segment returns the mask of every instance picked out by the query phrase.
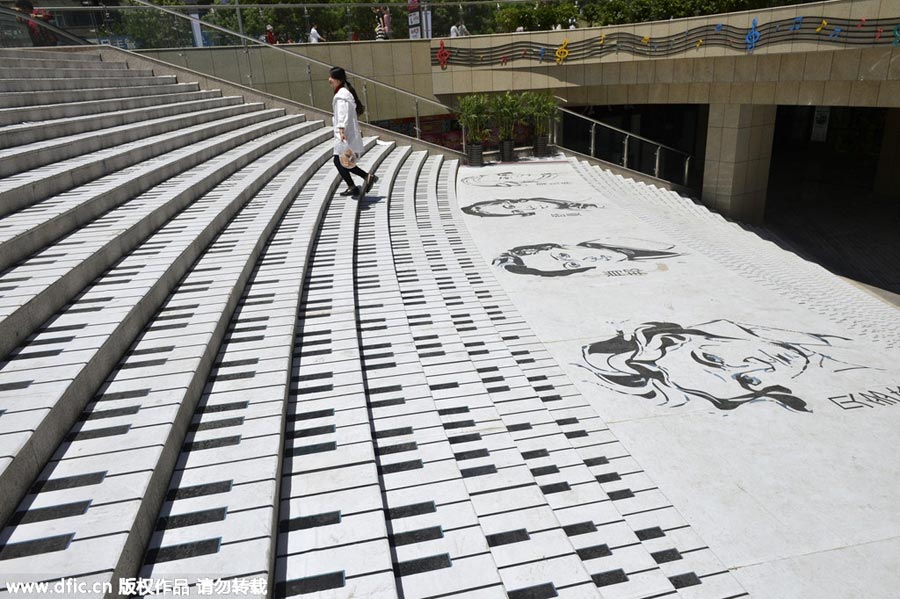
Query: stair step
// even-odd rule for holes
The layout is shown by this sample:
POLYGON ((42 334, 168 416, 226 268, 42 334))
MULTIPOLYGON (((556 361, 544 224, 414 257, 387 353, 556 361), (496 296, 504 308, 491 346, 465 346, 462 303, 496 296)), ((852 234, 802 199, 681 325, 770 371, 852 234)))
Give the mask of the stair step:
POLYGON ((177 78, 173 76, 161 75, 162 76, 108 77, 74 79, 56 78, 40 79, 14 78, 0 79, 0 88, 8 92, 23 92, 90 89, 101 87, 124 87, 173 84, 177 82, 177 78))
POLYGON ((100 55, 82 51, 58 51, 39 49, 0 48, 0 58, 4 59, 9 58, 15 59, 20 58, 35 59, 72 61, 87 61, 101 63, 102 59, 100 55))
POLYGON ((118 111, 131 110, 139 108, 212 98, 221 97, 221 90, 208 90, 177 93, 159 94, 101 100, 41 105, 17 108, 0 108, 0 127, 11 125, 78 117, 118 111))
POLYGON ((61 78, 95 78, 114 77, 118 78, 141 77, 153 77, 153 69, 134 69, 122 68, 123 63, 108 63, 110 67, 98 68, 66 68, 28 67, 14 67, 5 65, 0 68, 0 79, 50 79, 57 80, 61 78))
POLYGON ((0 150, 53 139, 96 131, 107 130, 132 124, 194 112, 243 104, 243 98, 235 96, 216 97, 156 105, 82 116, 68 117, 58 119, 0 127, 0 150))
MULTIPOLYGON (((155 157, 149 157, 136 164, 111 173, 90 183, 63 193, 4 218, 0 234, 0 270, 10 267, 79 227, 85 225, 105 212, 143 193, 152 187, 223 152, 230 150, 253 139, 304 121, 300 115, 291 115, 256 123, 181 147, 155 157)), ((305 123, 310 130, 322 127, 320 122, 305 123)))
POLYGON ((124 98, 192 91, 198 91, 200 86, 196 83, 173 83, 130 87, 98 87, 76 90, 67 90, 9 93, 0 93, 0 108, 4 109, 72 102, 86 102, 119 98, 124 98))
MULTIPOLYGON (((82 133, 0 150, 0 177, 10 177, 5 181, 0 182, 0 192, 6 187, 4 183, 11 182, 14 175, 69 158, 89 154, 93 152, 143 138, 176 131, 185 127, 264 109, 263 103, 245 103, 160 118, 123 125, 102 130, 82 133)), ((1 212, 6 207, 0 207, 1 212)))
MULTIPOLYGON (((280 127, 280 121, 276 119, 285 113, 280 109, 259 110, 189 126, 175 132, 167 132, 146 138, 142 137, 127 143, 86 154, 77 154, 73 157, 10 177, 0 182, 0 215, 8 214, 65 192, 76 187, 165 153, 193 143, 200 143, 209 138, 258 123, 267 131, 272 127, 280 127)), ((292 115, 289 120, 301 121, 305 118, 300 115, 292 115)))

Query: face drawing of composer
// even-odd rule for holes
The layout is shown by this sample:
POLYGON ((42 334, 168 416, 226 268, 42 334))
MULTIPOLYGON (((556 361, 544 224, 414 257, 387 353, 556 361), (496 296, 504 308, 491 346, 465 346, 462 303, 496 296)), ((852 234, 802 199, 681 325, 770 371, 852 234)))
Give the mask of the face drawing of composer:
POLYGON ((669 251, 675 246, 647 241, 637 241, 642 247, 627 246, 619 243, 609 243, 599 240, 583 242, 573 246, 550 243, 520 246, 511 249, 494 259, 492 263, 512 273, 551 277, 557 277, 586 272, 610 263, 647 261, 671 258, 681 254, 669 251))
POLYGON ((559 176, 555 173, 525 173, 502 172, 496 173, 484 174, 461 178, 461 182, 468 185, 480 187, 517 187, 532 184, 545 184, 559 176))
POLYGON ((573 202, 546 198, 522 198, 520 199, 501 199, 478 202, 462 208, 463 213, 476 216, 487 217, 530 216, 546 210, 584 210, 598 207, 594 204, 573 202))
POLYGON ((688 327, 668 322, 645 322, 629 334, 619 331, 617 336, 583 346, 582 351, 587 370, 593 373, 604 387, 627 394, 648 398, 662 398, 664 402, 679 406, 694 398, 707 400, 720 410, 732 410, 748 402, 772 401, 791 411, 811 412, 806 403, 792 391, 800 377, 814 375, 818 370, 831 373, 868 367, 839 361, 829 356, 835 348, 830 340, 849 341, 841 337, 811 334, 737 323, 726 320, 718 320, 688 327))

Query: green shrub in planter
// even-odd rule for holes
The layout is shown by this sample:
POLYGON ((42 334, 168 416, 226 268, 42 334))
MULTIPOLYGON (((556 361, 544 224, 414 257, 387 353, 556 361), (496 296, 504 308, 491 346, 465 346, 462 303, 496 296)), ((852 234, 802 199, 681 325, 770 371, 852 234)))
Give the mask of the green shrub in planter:
POLYGON ((467 158, 470 166, 483 166, 483 143, 490 137, 490 130, 488 126, 490 117, 490 98, 485 94, 471 94, 460 98, 459 103, 458 120, 465 129, 467 158))
POLYGON ((521 99, 521 94, 514 95, 507 91, 503 94, 498 94, 491 99, 491 117, 498 130, 500 145, 500 161, 513 161, 513 133, 516 125, 523 122, 525 114, 521 99))
POLYGON ((558 118, 557 106, 552 94, 546 93, 527 92, 522 99, 527 117, 527 121, 531 123, 534 129, 535 139, 534 152, 536 156, 548 155, 549 133, 550 124, 558 118))

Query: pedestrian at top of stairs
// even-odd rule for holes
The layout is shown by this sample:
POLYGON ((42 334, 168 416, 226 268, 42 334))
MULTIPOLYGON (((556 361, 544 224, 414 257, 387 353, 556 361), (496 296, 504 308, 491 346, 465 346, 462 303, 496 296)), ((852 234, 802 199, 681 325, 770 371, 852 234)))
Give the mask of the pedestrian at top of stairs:
POLYGON ((334 151, 334 164, 348 188, 339 195, 361 199, 371 188, 378 179, 374 174, 368 173, 357 165, 358 160, 365 150, 357 117, 364 112, 365 108, 359 99, 357 92, 347 79, 345 70, 340 67, 331 67, 328 82, 334 93, 333 100, 333 119, 335 146, 334 151), (363 189, 354 184, 351 174, 364 178, 363 189))

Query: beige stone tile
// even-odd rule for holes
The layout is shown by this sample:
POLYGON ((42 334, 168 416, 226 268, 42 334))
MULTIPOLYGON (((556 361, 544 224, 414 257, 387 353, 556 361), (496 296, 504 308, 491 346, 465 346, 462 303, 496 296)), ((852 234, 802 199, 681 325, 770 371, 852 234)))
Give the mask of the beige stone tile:
POLYGON ((803 79, 806 57, 805 53, 797 54, 784 54, 781 58, 779 72, 779 80, 784 81, 799 81, 803 79))
POLYGON ((820 81, 804 81, 800 83, 798 95, 798 105, 821 105, 823 102, 825 83, 820 81))
POLYGON ((900 107, 900 81, 881 81, 879 87, 878 106, 889 107, 900 107))
POLYGON ((676 61, 666 59, 653 62, 655 69, 655 82, 662 83, 672 83, 674 80, 674 62, 676 61))
POLYGON ((493 91, 500 93, 512 89, 513 71, 506 69, 495 69, 493 72, 493 91))
POLYGON ((693 71, 694 61, 689 59, 682 58, 674 61, 673 83, 690 83, 693 78, 693 71))
POLYGON ((728 163, 736 162, 737 154, 738 134, 741 129, 725 127, 722 130, 721 144, 719 156, 722 161, 728 163))
POLYGON ((628 90, 628 102, 631 104, 647 104, 649 101, 649 85, 634 84, 627 86, 628 90))
POLYGON ((731 56, 727 56, 723 57, 718 57, 714 59, 714 81, 719 82, 731 82, 735 80, 735 68, 737 57, 731 56))
POLYGON ((621 63, 620 70, 620 84, 633 84, 637 82, 637 63, 633 61, 621 63))
MULTIPOLYGON (((411 43, 412 69, 415 74, 430 72, 432 71, 430 48, 428 41, 415 41, 411 43)), ((440 70, 440 66, 436 66, 435 69, 440 70)))
POLYGON ((761 55, 757 57, 756 81, 778 81, 780 73, 780 65, 782 57, 780 54, 770 54, 766 55, 761 55))
POLYGON ((721 160, 722 136, 723 127, 721 127, 707 126, 706 149, 706 160, 721 160))
POLYGON ((748 82, 737 83, 736 82, 731 84, 731 95, 729 99, 729 103, 742 104, 748 104, 752 102, 753 96, 753 84, 748 82))
POLYGON ((755 104, 771 104, 775 102, 775 92, 777 83, 773 82, 765 81, 763 82, 758 82, 753 85, 752 96, 752 102, 755 104))
POLYGON ((589 105, 587 88, 581 86, 572 88, 569 91, 569 103, 573 105, 589 105))
POLYGON ((431 76, 432 90, 434 94, 448 94, 453 93, 453 75, 450 73, 435 73, 431 76))
POLYGON ((627 99, 628 97, 628 86, 622 85, 608 86, 608 105, 624 105, 628 103, 627 99))
POLYGON ((754 82, 756 79, 756 73, 758 58, 753 55, 746 55, 736 59, 735 65, 734 82, 754 82))
POLYGON ((857 80, 882 80, 886 79, 890 62, 891 52, 890 48, 867 48, 860 51, 861 56, 857 80))
MULTIPOLYGON (((451 73, 452 87, 452 93, 461 94, 471 93, 474 89, 472 83, 472 73, 465 71, 455 71, 451 73)), ((492 89, 495 89, 495 79, 492 82, 492 89)))
POLYGON ((824 81, 829 79, 831 74, 831 68, 834 52, 812 52, 807 54, 803 78, 804 81, 824 81))
POLYGON ((690 84, 684 83, 674 83, 669 85, 669 103, 677 104, 689 102, 690 84))
POLYGON ((879 94, 879 82, 875 81, 856 81, 852 83, 850 98, 850 104, 854 106, 876 106, 879 94))
POLYGON ((710 102, 710 83, 690 83, 689 98, 689 103, 694 104, 705 104, 710 102))
POLYGON ((729 128, 745 128, 751 126, 753 113, 751 104, 728 104, 725 106, 724 121, 724 127, 729 128))
MULTIPOLYGON (((414 89, 412 91, 418 95, 437 100, 434 93, 433 84, 433 79, 431 75, 422 75, 418 74, 413 76, 414 89)), ((409 79, 405 78, 400 78, 403 79, 409 79)))
POLYGON ((714 82, 709 84, 709 103, 721 103, 730 101, 732 83, 716 83, 714 82))
POLYGON ((356 72, 361 73, 374 73, 376 77, 383 77, 387 75, 412 75, 412 61, 407 62, 406 67, 402 73, 397 73, 394 61, 394 54, 388 45, 372 42, 355 44, 350 52, 356 72))
POLYGON ((879 0, 852 0, 849 19, 850 18, 855 20, 864 17, 867 19, 877 17, 878 11, 880 4, 879 0))
POLYGON ((727 103, 711 103, 709 107, 708 118, 708 126, 713 127, 721 127, 725 126, 726 117, 727 103))
POLYGON ((798 98, 800 83, 799 81, 781 81, 776 84, 774 103, 782 105, 794 105, 798 103, 798 98))
POLYGON ((669 85, 662 85, 654 84, 648 86, 649 90, 648 98, 648 102, 652 104, 664 104, 669 102, 669 85))
POLYGON ((608 97, 607 88, 604 86, 591 86, 587 88, 588 90, 588 101, 590 105, 604 105, 608 104, 608 97))
POLYGON ((758 160, 760 156, 763 131, 762 127, 751 127, 750 129, 748 153, 748 160, 752 161, 754 160, 758 160))
POLYGON ((834 81, 852 81, 857 79, 860 65, 861 51, 852 49, 833 51, 833 56, 830 79, 834 81))
POLYGON ((620 79, 621 63, 605 63, 602 67, 602 75, 601 80, 604 85, 614 85, 620 83, 620 79))
POLYGON ((735 163, 732 182, 732 188, 735 194, 741 194, 746 192, 745 184, 746 186, 747 174, 749 164, 746 160, 742 160, 735 163))
POLYGON ((638 69, 636 82, 640 84, 648 84, 653 83, 655 68, 655 61, 649 60, 645 60, 637 62, 638 69))
POLYGON ((531 67, 531 80, 533 89, 540 90, 548 89, 556 86, 556 80, 551 78, 549 74, 550 67, 542 66, 531 67))
MULTIPOLYGON (((493 75, 492 71, 484 70, 478 70, 476 71, 471 71, 471 91, 476 92, 485 92, 493 89, 493 75)), ((442 93, 437 91, 437 74, 432 76, 435 89, 435 93, 442 93)), ((452 74, 451 76, 451 85, 452 83, 452 74)))
POLYGON ((823 104, 829 106, 845 106, 849 104, 852 81, 830 81, 825 84, 823 99, 823 104))
POLYGON ((828 5, 826 10, 828 17, 834 20, 841 19, 849 19, 851 14, 851 2, 833 2, 828 5))
MULTIPOLYGON (((389 42, 389 48, 391 52, 393 63, 393 73, 396 75, 408 75, 413 74, 413 63, 412 56, 408 49, 399 43, 395 42, 389 42)), ((428 71, 429 75, 431 71, 429 67, 428 71)))
POLYGON ((900 47, 893 47, 887 77, 890 80, 900 80, 900 47))
POLYGON ((707 59, 696 60, 693 71, 693 81, 699 83, 710 82, 714 81, 714 61, 707 59))

